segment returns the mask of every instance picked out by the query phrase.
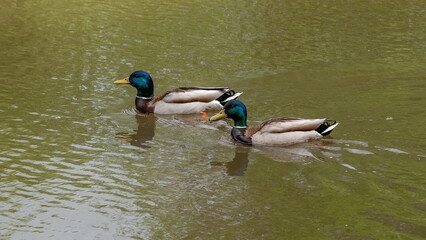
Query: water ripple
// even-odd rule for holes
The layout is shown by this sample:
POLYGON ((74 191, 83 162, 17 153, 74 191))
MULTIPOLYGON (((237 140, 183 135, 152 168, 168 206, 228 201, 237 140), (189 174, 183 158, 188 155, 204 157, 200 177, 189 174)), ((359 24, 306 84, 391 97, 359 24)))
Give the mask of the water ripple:
POLYGON ((422 122, 423 67, 422 15, 416 3, 388 6, 382 3, 336 4, 280 1, 249 3, 243 1, 195 4, 189 1, 157 2, 122 1, 101 3, 94 1, 3 1, 0 9, 1 47, 5 57, 0 59, 0 114, 0 203, 0 239, 154 239, 279 238, 297 239, 318 236, 340 239, 384 238, 402 233, 402 238, 422 237, 423 206, 418 202, 424 192, 422 137, 412 125, 422 122), (198 117, 141 115, 134 108, 134 88, 114 86, 113 80, 139 68, 153 72, 157 92, 184 85, 227 85, 244 90, 251 97, 246 99, 254 123, 267 115, 298 113, 334 112, 348 123, 331 139, 284 148, 240 148, 229 139, 230 122, 210 123, 198 117), (378 132, 386 140, 376 144, 378 132), (256 82, 265 82, 260 90, 254 87, 256 82), (366 206, 381 208, 376 211, 365 210, 366 206), (417 142, 405 141, 416 135, 417 142), (358 224, 345 227, 346 222, 358 224), (376 232, 368 228, 373 223, 376 232))

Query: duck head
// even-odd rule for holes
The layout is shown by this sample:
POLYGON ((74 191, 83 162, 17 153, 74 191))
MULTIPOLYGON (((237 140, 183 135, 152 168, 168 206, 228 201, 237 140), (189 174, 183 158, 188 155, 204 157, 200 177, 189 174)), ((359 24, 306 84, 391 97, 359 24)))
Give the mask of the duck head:
POLYGON ((246 107, 241 101, 237 100, 231 100, 224 105, 224 109, 215 115, 210 118, 211 121, 216 121, 225 118, 229 118, 234 120, 234 125, 237 127, 247 127, 247 111, 246 107))
POLYGON ((154 85, 151 77, 148 72, 142 71, 135 71, 127 78, 119 80, 114 81, 114 83, 119 84, 129 84, 137 89, 137 95, 138 97, 147 98, 152 98, 154 95, 154 85))

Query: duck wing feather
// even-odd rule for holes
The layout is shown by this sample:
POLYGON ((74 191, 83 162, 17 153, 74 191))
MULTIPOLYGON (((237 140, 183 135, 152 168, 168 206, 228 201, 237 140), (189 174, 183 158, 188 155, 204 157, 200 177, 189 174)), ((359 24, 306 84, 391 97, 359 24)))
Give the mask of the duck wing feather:
POLYGON ((161 96, 157 99, 169 103, 178 103, 199 102, 209 102, 214 100, 219 97, 224 93, 230 89, 226 87, 181 87, 168 91, 161 96))
POLYGON ((292 117, 288 118, 280 118, 272 119, 262 122, 260 125, 249 127, 246 132, 246 137, 250 137, 257 132, 262 133, 280 133, 296 131, 309 131, 314 130, 320 126, 327 118, 315 119, 309 119, 295 118, 292 117))

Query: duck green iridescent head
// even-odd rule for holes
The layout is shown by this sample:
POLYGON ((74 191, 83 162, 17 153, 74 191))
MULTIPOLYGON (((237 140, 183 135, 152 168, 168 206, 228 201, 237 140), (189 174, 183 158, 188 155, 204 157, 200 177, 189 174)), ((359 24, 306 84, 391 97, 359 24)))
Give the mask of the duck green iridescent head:
POLYGON ((148 98, 152 98, 154 95, 154 85, 151 77, 147 72, 143 71, 135 71, 127 78, 119 80, 114 81, 114 83, 119 84, 129 84, 136 88, 137 90, 137 96, 139 97, 148 98))
POLYGON ((213 121, 219 120, 225 118, 230 118, 234 120, 234 125, 237 127, 247 127, 247 111, 246 107, 241 101, 237 100, 231 100, 224 105, 224 109, 217 114, 211 117, 210 120, 213 121))

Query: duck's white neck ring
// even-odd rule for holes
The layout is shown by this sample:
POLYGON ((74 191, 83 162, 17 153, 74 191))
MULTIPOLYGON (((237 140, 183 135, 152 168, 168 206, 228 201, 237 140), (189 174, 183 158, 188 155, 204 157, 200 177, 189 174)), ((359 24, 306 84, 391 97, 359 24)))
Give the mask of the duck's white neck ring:
POLYGON ((144 97, 136 96, 136 98, 149 100, 153 98, 151 97, 144 97))
POLYGON ((234 128, 238 128, 242 129, 243 128, 247 128, 247 126, 234 126, 234 128))

